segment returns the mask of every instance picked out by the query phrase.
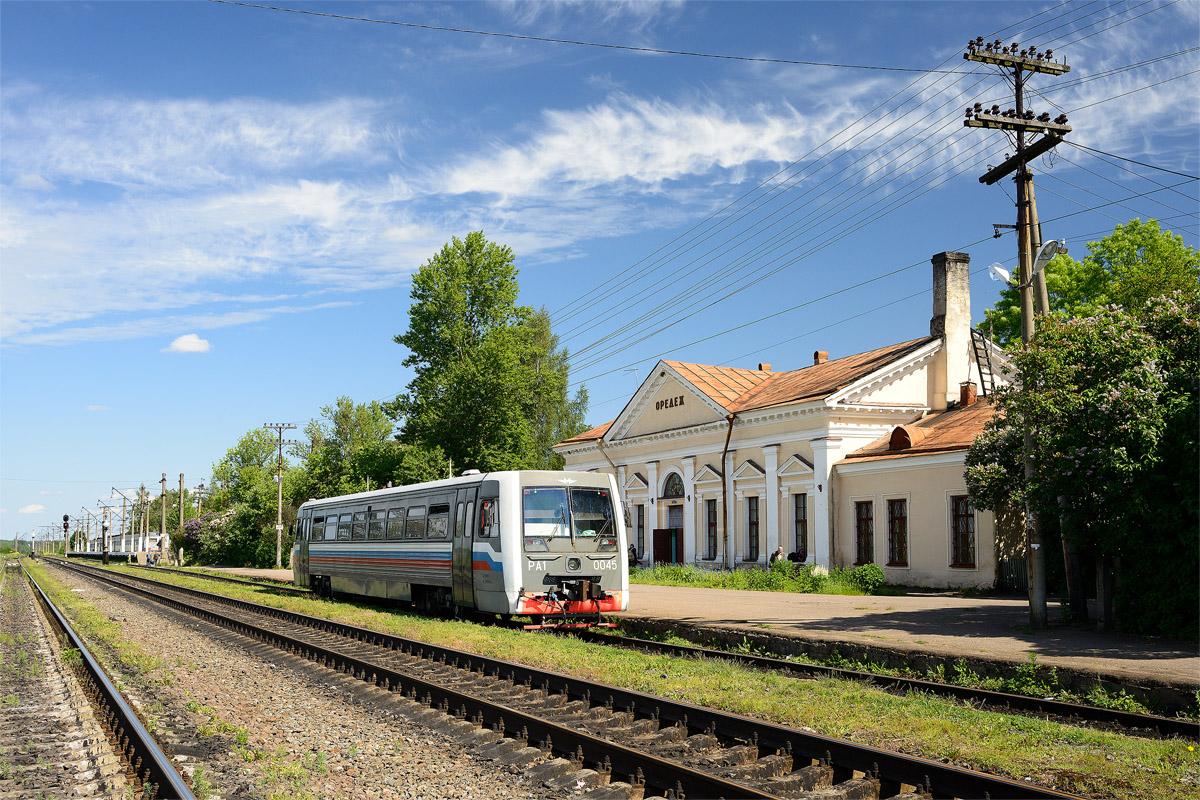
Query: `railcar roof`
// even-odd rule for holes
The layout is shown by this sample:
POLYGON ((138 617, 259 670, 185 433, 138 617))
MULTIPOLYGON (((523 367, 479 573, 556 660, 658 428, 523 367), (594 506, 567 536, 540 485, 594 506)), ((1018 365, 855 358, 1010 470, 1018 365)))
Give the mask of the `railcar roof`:
POLYGON ((461 476, 416 484, 411 484, 325 498, 311 498, 300 505, 299 509, 341 504, 358 501, 371 500, 418 491, 446 489, 476 485, 487 479, 508 475, 516 475, 526 479, 553 481, 573 480, 578 481, 585 481, 587 485, 595 485, 606 484, 609 477, 607 473, 570 471, 524 470, 522 471, 504 471, 461 476))

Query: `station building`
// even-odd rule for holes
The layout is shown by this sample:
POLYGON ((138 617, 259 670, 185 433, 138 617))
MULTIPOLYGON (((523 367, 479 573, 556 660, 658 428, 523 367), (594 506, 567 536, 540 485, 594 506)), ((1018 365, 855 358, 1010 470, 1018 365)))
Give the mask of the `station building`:
POLYGON ((993 515, 971 507, 963 475, 966 449, 993 414, 989 393, 1004 380, 1005 353, 970 327, 969 256, 951 251, 933 256, 933 311, 929 334, 857 354, 829 360, 826 351, 815 352, 812 365, 789 371, 773 371, 769 363, 746 369, 664 360, 657 363, 615 419, 555 445, 569 469, 615 473, 631 521, 630 537, 643 561, 685 563, 717 568, 764 565, 780 545, 795 559, 825 567, 878 563, 891 583, 941 587, 988 587, 996 581, 997 563, 993 515))

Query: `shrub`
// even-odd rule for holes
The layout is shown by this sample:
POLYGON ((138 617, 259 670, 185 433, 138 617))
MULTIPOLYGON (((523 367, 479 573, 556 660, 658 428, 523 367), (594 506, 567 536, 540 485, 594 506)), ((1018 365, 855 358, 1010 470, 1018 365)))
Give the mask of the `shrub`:
POLYGON ((886 584, 886 577, 881 567, 873 564, 864 564, 849 570, 848 577, 851 584, 868 594, 876 594, 886 584))

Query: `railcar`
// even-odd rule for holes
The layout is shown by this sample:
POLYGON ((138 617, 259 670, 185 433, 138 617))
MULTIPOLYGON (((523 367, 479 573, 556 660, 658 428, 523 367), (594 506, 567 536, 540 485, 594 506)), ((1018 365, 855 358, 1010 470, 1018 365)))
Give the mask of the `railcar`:
POLYGON ((293 560, 296 584, 326 595, 336 592, 410 602, 420 610, 434 612, 476 611, 504 615, 530 615, 537 624, 587 624, 604 613, 628 609, 627 531, 614 478, 598 472, 508 471, 467 474, 456 478, 307 501, 298 510, 293 560))

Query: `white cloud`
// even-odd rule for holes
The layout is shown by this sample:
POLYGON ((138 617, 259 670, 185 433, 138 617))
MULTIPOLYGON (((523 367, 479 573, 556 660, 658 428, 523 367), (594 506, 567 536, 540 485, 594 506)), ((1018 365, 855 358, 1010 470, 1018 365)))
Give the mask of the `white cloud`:
POLYGON ((542 130, 524 144, 496 147, 492 152, 473 157, 450 169, 440 182, 452 194, 478 192, 507 196, 539 195, 564 189, 583 190, 630 181, 640 190, 653 189, 666 181, 760 161, 777 162, 794 158, 838 121, 824 114, 818 119, 803 116, 790 106, 756 106, 740 116, 714 103, 686 105, 619 94, 604 103, 579 110, 552 110, 544 112, 542 130))
POLYGON ((63 490, 53 490, 43 489, 38 492, 39 496, 58 496, 63 494, 63 490))
POLYGON ((32 503, 21 507, 18 509, 18 513, 23 514, 33 514, 41 512, 47 508, 44 505, 36 503, 32 503))
POLYGON ((32 173, 43 180, 94 181, 125 186, 144 186, 171 189, 229 183, 244 173, 272 172, 366 158, 377 152, 377 138, 385 134, 374 122, 377 102, 355 98, 293 104, 241 97, 217 102, 191 99, 145 100, 115 97, 80 101, 34 93, 7 102, 0 123, 5 137, 5 162, 21 165, 24 174, 32 173))
POLYGON ((192 353, 198 353, 209 352, 211 348, 210 342, 200 337, 194 333, 188 333, 180 336, 173 340, 168 347, 163 352, 192 353))
POLYGON ((110 411, 109 406, 101 404, 89 404, 85 408, 86 412, 96 413, 100 413, 110 411))

